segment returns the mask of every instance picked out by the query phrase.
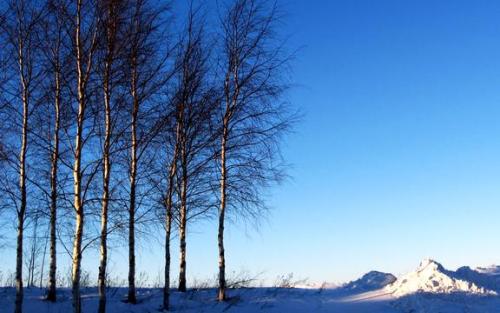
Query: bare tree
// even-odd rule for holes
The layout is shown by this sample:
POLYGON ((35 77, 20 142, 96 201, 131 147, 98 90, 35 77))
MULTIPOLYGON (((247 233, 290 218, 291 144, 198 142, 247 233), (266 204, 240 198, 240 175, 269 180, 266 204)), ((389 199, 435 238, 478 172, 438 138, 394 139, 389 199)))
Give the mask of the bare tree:
POLYGON ((266 207, 262 195, 265 187, 283 178, 283 169, 279 161, 279 140, 292 121, 291 116, 280 98, 286 88, 284 77, 288 58, 284 53, 282 44, 276 35, 276 29, 279 18, 277 5, 261 0, 234 0, 226 8, 221 19, 223 39, 221 51, 222 65, 223 100, 221 104, 221 115, 220 122, 221 128, 219 165, 220 169, 220 200, 218 225, 219 276, 218 301, 226 300, 224 228, 228 208, 233 208, 235 216, 240 217, 246 216, 259 217, 266 207))
POLYGON ((50 197, 51 201, 50 210, 50 259, 49 284, 47 296, 47 300, 54 302, 56 301, 56 274, 57 270, 56 235, 57 211, 58 191, 58 179, 60 135, 61 105, 61 55, 60 57, 62 31, 60 23, 56 12, 56 20, 57 26, 56 31, 56 37, 53 48, 52 53, 54 81, 54 121, 53 146, 51 160, 51 169, 50 186, 51 190, 50 197))
POLYGON ((2 26, 8 46, 12 50, 12 55, 16 61, 19 87, 12 101, 19 104, 22 110, 13 109, 14 112, 20 112, 21 120, 19 153, 17 158, 19 189, 19 204, 16 208, 17 212, 17 236, 16 259, 16 289, 15 312, 22 312, 23 294, 23 249, 24 233, 27 205, 27 162, 29 123, 29 118, 32 112, 32 102, 37 82, 38 77, 36 54, 37 44, 35 34, 39 25, 40 17, 41 14, 29 3, 22 1, 9 1, 7 8, 8 12, 4 16, 4 20, 2 26))
POLYGON ((82 245, 83 236, 84 216, 84 204, 82 196, 82 167, 81 167, 83 148, 85 142, 83 133, 87 103, 87 87, 93 67, 93 62, 97 39, 97 23, 96 18, 92 11, 88 7, 93 5, 89 3, 86 11, 82 0, 77 0, 74 17, 74 48, 76 56, 77 88, 77 106, 76 131, 74 147, 74 163, 73 168, 74 190, 74 200, 73 204, 76 215, 72 262, 72 282, 73 308, 75 313, 81 313, 81 307, 80 283, 81 273, 82 245), (83 21, 87 21, 88 26, 84 27, 83 21))
MULTIPOLYGON (((47 79, 47 103, 52 103, 52 108, 41 114, 48 117, 47 125, 51 125, 53 128, 48 130, 48 140, 45 144, 49 151, 50 159, 50 189, 49 193, 50 203, 49 243, 50 247, 49 258, 49 274, 47 295, 46 299, 51 302, 55 302, 57 297, 56 293, 57 257, 57 224, 60 193, 59 178, 60 180, 61 134, 66 128, 63 118, 64 112, 63 93, 63 89, 67 84, 69 78, 67 62, 69 55, 67 47, 68 42, 65 36, 65 24, 64 15, 67 10, 67 2, 64 0, 49 0, 46 4, 47 13, 44 20, 44 25, 42 34, 43 38, 38 39, 42 44, 42 49, 45 60, 45 71, 47 79)), ((42 123, 46 121, 42 116, 42 123)))
POLYGON ((135 19, 133 23, 135 27, 133 33, 137 36, 133 36, 131 41, 130 58, 131 71, 130 80, 130 92, 133 100, 131 119, 131 134, 130 179, 129 222, 129 255, 128 294, 128 301, 131 303, 136 303, 135 272, 135 225, 137 172, 138 155, 137 126, 140 101, 139 100, 137 81, 138 71, 138 58, 140 41, 138 40, 139 28, 139 21, 140 3, 138 0, 136 11, 134 15, 135 19))
POLYGON ((186 238, 188 221, 201 216, 212 208, 211 193, 211 173, 209 169, 212 164, 213 156, 213 145, 215 137, 212 131, 211 121, 215 106, 215 95, 208 80, 210 50, 205 40, 207 36, 203 26, 205 21, 201 16, 199 9, 194 9, 191 4, 187 20, 184 38, 180 44, 180 51, 177 62, 179 71, 178 86, 174 99, 178 129, 176 144, 177 172, 177 188, 179 195, 179 211, 177 215, 179 228, 180 252, 179 291, 186 291, 186 238))
POLYGON ((104 135, 102 151, 102 160, 103 164, 102 169, 103 180, 102 189, 101 229, 100 242, 100 263, 98 277, 99 303, 98 312, 103 313, 106 311, 106 271, 108 255, 108 212, 110 204, 111 157, 113 141, 115 125, 116 119, 112 116, 114 111, 120 111, 117 103, 113 104, 113 95, 120 76, 117 69, 120 65, 120 54, 122 51, 122 45, 120 43, 124 21, 125 6, 123 2, 114 0, 107 0, 100 3, 101 24, 102 42, 102 60, 101 78, 102 82, 104 121, 104 135))
MULTIPOLYGON (((155 153, 150 154, 151 145, 164 126, 166 113, 162 112, 162 107, 160 103, 165 100, 157 99, 159 92, 163 90, 173 75, 173 70, 166 68, 172 49, 165 39, 168 35, 170 2, 155 6, 150 0, 140 0, 131 2, 128 26, 127 64, 125 74, 127 78, 130 101, 129 174, 128 230, 129 234, 128 240, 129 256, 128 289, 128 302, 133 304, 137 303, 135 282, 136 270, 136 260, 135 251, 137 214, 140 203, 138 199, 145 196, 144 191, 140 195, 140 181, 149 176, 148 169, 144 166, 154 160, 155 153), (142 173, 138 170, 142 168, 142 173)), ((144 211, 140 216, 146 216, 144 211)))

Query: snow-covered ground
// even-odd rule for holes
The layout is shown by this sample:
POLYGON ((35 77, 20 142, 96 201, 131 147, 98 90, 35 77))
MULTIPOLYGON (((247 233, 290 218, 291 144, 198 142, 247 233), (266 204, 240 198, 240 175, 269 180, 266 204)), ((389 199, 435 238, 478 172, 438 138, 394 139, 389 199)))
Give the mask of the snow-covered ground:
MULTIPOLYGON (((399 311, 391 305, 391 297, 380 293, 369 295, 365 299, 360 296, 350 297, 340 296, 333 290, 294 289, 262 288, 251 288, 230 291, 231 299, 225 303, 220 304, 215 301, 215 289, 192 291, 182 294, 174 292, 172 296, 172 311, 189 313, 200 312, 210 313, 221 312, 240 312, 244 313, 257 312, 317 312, 364 313, 385 312, 390 313, 399 311)), ((157 312, 161 304, 161 290, 140 290, 141 303, 136 305, 130 305, 120 301, 127 290, 123 289, 117 291, 113 297, 108 300, 108 312, 112 313, 133 312, 157 312)), ((41 300, 41 295, 38 289, 27 290, 25 312, 44 313, 71 312, 71 301, 69 289, 64 291, 64 298, 58 303, 54 305, 41 300)), ((0 291, 0 312, 13 312, 14 290, 5 290, 0 291)), ((95 290, 86 290, 83 302, 83 312, 97 312, 97 295, 95 290)))
MULTIPOLYGON (((398 278, 390 274, 373 271, 356 280, 334 288, 242 288, 229 291, 230 300, 224 303, 216 303, 215 298, 215 289, 191 290, 184 294, 172 292, 172 310, 176 312, 204 312, 208 313, 223 312, 313 312, 364 313, 466 313, 500 313, 500 267, 495 267, 472 269, 464 266, 456 271, 446 270, 443 266, 433 260, 424 260, 416 270, 398 278)), ((161 304, 161 289, 140 289, 139 294, 140 304, 132 305, 122 302, 126 289, 111 288, 108 292, 108 313, 127 312, 157 312, 161 304)), ((71 302, 70 291, 66 289, 60 290, 58 303, 53 304, 43 301, 43 291, 36 288, 26 290, 24 312, 45 313, 71 312, 71 302)), ((0 288, 0 312, 13 312, 14 290, 10 288, 0 288)), ((97 294, 94 288, 83 290, 83 312, 95 312, 97 308, 97 294)))

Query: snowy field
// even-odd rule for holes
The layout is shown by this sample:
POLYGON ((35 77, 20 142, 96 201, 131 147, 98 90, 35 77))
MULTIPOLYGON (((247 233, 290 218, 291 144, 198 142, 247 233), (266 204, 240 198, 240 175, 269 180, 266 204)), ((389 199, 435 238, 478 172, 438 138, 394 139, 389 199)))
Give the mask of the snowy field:
MULTIPOLYGON (((191 290, 183 294, 173 291, 172 296, 172 311, 179 312, 332 312, 347 313, 395 313, 399 312, 410 313, 487 313, 500 312, 500 267, 471 269, 465 266, 455 271, 446 270, 438 263, 431 260, 424 260, 416 270, 396 279, 393 275, 379 272, 370 272, 357 280, 335 288, 243 288, 231 290, 230 300, 225 303, 216 303, 214 289, 191 290)), ((162 293, 160 289, 143 289, 139 291, 140 304, 132 305, 122 302, 127 289, 109 288, 108 313, 127 312, 156 312, 160 309, 162 293)), ((66 289, 59 291, 59 303, 53 304, 43 301, 43 291, 36 288, 26 289, 24 312, 48 313, 71 312, 71 302, 70 291, 66 289)), ((0 288, 0 312, 13 312, 14 288, 0 288)), ((94 288, 84 289, 83 305, 84 312, 97 312, 97 294, 94 288)))

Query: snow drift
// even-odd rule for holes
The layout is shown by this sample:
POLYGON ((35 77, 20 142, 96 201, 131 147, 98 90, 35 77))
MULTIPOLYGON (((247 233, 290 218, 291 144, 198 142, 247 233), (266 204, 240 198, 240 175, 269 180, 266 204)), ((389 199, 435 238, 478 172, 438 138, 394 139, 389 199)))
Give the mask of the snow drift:
POLYGON ((463 280, 466 280, 486 289, 492 290, 498 293, 500 292, 500 266, 493 266, 485 268, 481 268, 471 269, 468 265, 460 268, 455 272, 455 276, 463 280))
POLYGON ((360 278, 356 280, 350 282, 343 286, 344 290, 352 292, 365 292, 380 289, 396 281, 396 277, 389 273, 384 273, 376 271, 371 271, 360 278))
POLYGON ((387 287, 387 290, 391 292, 395 297, 400 297, 417 293, 447 294, 454 293, 463 293, 479 295, 496 295, 495 291, 482 287, 471 281, 458 278, 463 277, 454 272, 446 270, 442 265, 430 259, 422 261, 416 271, 411 272, 403 276, 387 287))
POLYGON ((475 270, 468 267, 463 267, 455 271, 446 270, 441 264, 430 259, 423 260, 417 269, 399 278, 392 284, 385 288, 395 299, 393 306, 402 312, 423 313, 433 312, 452 313, 464 312, 471 313, 498 313, 499 298, 497 294, 498 286, 498 270, 491 269, 475 270))

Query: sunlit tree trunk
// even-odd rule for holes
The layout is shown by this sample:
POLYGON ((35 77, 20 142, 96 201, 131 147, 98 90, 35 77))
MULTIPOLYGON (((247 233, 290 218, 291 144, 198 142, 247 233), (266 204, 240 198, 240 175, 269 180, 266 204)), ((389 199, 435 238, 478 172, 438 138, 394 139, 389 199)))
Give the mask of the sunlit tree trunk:
POLYGON ((105 128, 102 159, 103 161, 103 187, 101 217, 100 260, 98 279, 98 284, 99 298, 98 313, 104 313, 106 310, 106 285, 107 271, 108 249, 107 238, 108 240, 108 215, 110 195, 111 158, 110 154, 112 134, 111 107, 111 98, 112 94, 111 85, 113 65, 115 60, 115 47, 117 31, 117 10, 115 1, 111 0, 107 2, 106 12, 105 29, 104 27, 106 44, 104 60, 103 77, 102 83, 104 100, 104 118, 105 128))
POLYGON ((230 92, 230 78, 232 74, 229 72, 233 69, 230 68, 226 74, 224 86, 225 100, 225 105, 224 116, 222 122, 222 132, 220 152, 221 169, 220 182, 220 201, 218 225, 218 243, 219 265, 219 273, 218 278, 219 282, 217 299, 221 301, 227 300, 226 299, 225 259, 224 238, 224 230, 227 200, 227 151, 230 128, 230 123, 239 94, 239 88, 237 83, 232 94, 230 92))
MULTIPOLYGON (((81 313, 80 284, 82 251, 83 228, 84 222, 84 210, 81 195, 82 185, 81 178, 81 159, 83 140, 82 141, 83 122, 83 118, 85 110, 84 95, 84 91, 79 82, 78 93, 79 104, 78 107, 77 130, 75 141, 75 157, 73 169, 74 189, 74 208, 76 216, 75 225, 75 231, 73 247, 72 268, 72 284, 73 308, 75 313, 81 313)), ((82 80, 80 76, 78 80, 82 80)))
POLYGON ((29 98, 27 82, 24 76, 24 62, 22 42, 19 42, 19 67, 21 72, 22 94, 22 104, 23 108, 22 125, 22 130, 21 147, 19 161, 19 182, 21 197, 20 206, 18 212, 17 241, 16 256, 16 288, 15 311, 17 313, 22 313, 22 305, 24 296, 23 291, 23 246, 24 226, 27 203, 26 180, 26 163, 27 143, 28 121, 29 98))
POLYGON ((217 297, 219 301, 224 301, 226 298, 225 262, 224 237, 224 229, 226 205, 227 187, 227 178, 226 155, 227 144, 229 124, 229 118, 230 114, 229 109, 229 103, 226 107, 226 113, 223 122, 223 131, 221 145, 221 167, 220 190, 220 205, 219 209, 218 232, 218 240, 219 270, 218 281, 219 279, 218 293, 217 297))
MULTIPOLYGON (((20 205, 17 212, 17 236, 16 259, 16 275, 15 273, 16 285, 15 312, 21 313, 24 295, 23 290, 23 248, 24 232, 27 204, 27 189, 26 185, 27 177, 26 171, 28 124, 30 92, 31 74, 32 69, 31 64, 26 59, 26 50, 32 47, 26 47, 25 36, 30 36, 30 34, 24 34, 26 25, 21 25, 19 19, 17 26, 17 51, 19 75, 21 88, 22 116, 21 142, 19 158, 19 177, 20 199, 20 205)), ((26 12, 20 12, 21 15, 26 12)), ((23 6, 20 10, 24 10, 23 6)))
POLYGON ((90 73, 92 62, 92 54, 95 43, 95 33, 92 41, 91 46, 87 56, 86 64, 84 65, 83 47, 81 31, 82 17, 82 0, 77 0, 76 7, 75 36, 76 69, 77 71, 77 100, 78 104, 74 150, 74 163, 73 167, 74 195, 75 225, 75 229, 72 258, 72 301, 74 313, 81 313, 81 298, 80 287, 81 273, 82 245, 84 225, 84 209, 82 195, 82 171, 81 167, 83 144, 84 146, 83 135, 83 126, 85 118, 86 100, 86 88, 90 73))

